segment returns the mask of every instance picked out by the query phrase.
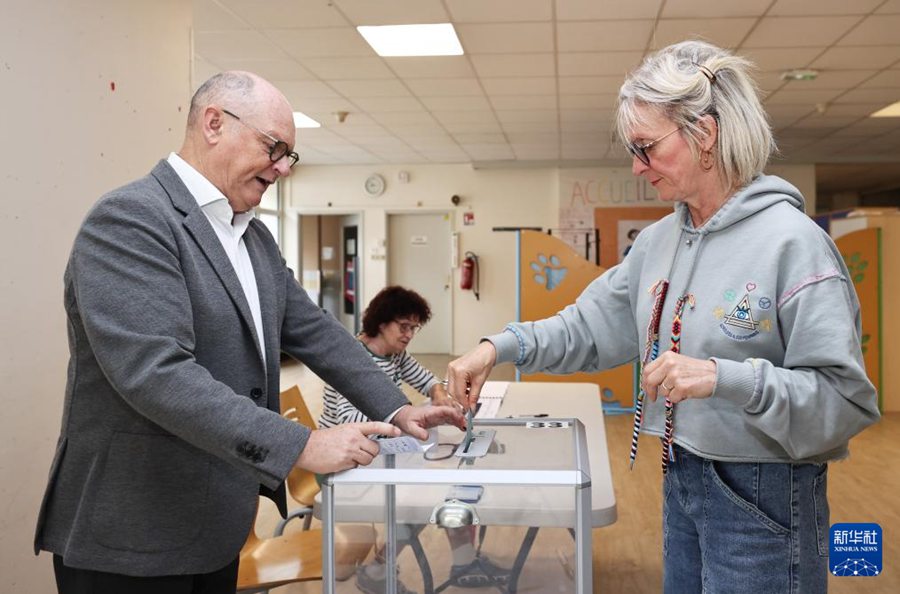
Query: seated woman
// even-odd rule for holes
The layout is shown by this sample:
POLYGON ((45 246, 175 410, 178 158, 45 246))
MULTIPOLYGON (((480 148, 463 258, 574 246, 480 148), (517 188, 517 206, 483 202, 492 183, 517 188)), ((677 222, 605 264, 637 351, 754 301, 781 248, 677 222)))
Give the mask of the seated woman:
MULTIPOLYGON (((358 337, 378 366, 400 386, 403 381, 429 398, 434 405, 451 405, 452 401, 440 381, 429 371, 420 365, 406 350, 418 330, 431 319, 429 304, 417 292, 398 286, 391 286, 380 291, 369 304, 364 313, 362 321, 363 331, 358 337)), ((474 526, 446 530, 453 558, 449 582, 455 586, 473 588, 505 585, 509 577, 509 570, 496 566, 486 555, 476 555, 474 526)), ((324 409, 319 421, 319 427, 325 428, 344 423, 369 421, 366 416, 330 386, 326 385, 324 395, 324 409)), ((386 571, 381 550, 378 550, 373 563, 357 569, 357 586, 361 591, 373 594, 383 593, 386 571)), ((415 532, 397 544, 403 547, 413 535, 417 535, 423 526, 407 526, 415 532)), ((406 587, 398 583, 398 593, 413 594, 406 587)))

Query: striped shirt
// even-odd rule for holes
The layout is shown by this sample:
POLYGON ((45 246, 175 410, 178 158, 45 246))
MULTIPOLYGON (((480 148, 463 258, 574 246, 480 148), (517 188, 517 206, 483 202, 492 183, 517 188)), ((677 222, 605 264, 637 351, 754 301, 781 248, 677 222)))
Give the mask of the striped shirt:
MULTIPOLYGON (((410 355, 405 351, 389 356, 379 356, 367 350, 378 367, 391 378, 399 388, 404 381, 419 392, 427 396, 434 385, 440 382, 432 373, 422 366, 410 355)), ((331 386, 326 384, 324 390, 324 408, 318 422, 319 428, 326 428, 345 423, 360 422, 365 422, 370 420, 331 386)))

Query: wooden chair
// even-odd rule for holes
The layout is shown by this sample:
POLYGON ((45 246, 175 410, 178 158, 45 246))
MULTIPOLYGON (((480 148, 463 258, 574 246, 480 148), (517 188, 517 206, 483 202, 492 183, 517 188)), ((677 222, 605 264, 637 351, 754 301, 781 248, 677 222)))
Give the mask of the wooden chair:
POLYGON ((259 538, 254 527, 250 532, 240 553, 237 592, 250 592, 265 591, 272 588, 290 583, 322 579, 322 530, 306 530, 264 539, 259 538))
MULTIPOLYGON (((369 524, 338 524, 335 531, 335 557, 336 579, 340 581, 346 580, 354 574, 357 565, 363 563, 375 544, 376 534, 374 527, 369 524)), ((275 536, 282 535, 288 523, 295 518, 304 518, 303 531, 309 530, 312 518, 312 513, 316 495, 321 490, 313 472, 295 468, 289 474, 287 480, 287 489, 292 498, 302 506, 292 510, 286 519, 279 521, 275 531, 275 536)), ((294 386, 281 393, 281 412, 284 417, 298 422, 315 430, 317 426, 305 402, 298 386, 294 386)))

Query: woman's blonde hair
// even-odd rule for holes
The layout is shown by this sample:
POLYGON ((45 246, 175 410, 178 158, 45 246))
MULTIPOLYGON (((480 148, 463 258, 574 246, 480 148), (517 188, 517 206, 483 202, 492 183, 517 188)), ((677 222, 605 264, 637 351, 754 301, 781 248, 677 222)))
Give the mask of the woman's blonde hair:
POLYGON ((699 158, 699 142, 708 133, 697 123, 701 117, 708 114, 714 117, 718 125, 718 138, 714 156, 727 187, 741 188, 762 172, 770 156, 776 149, 772 131, 759 97, 759 90, 750 74, 753 66, 748 60, 706 42, 691 40, 669 46, 646 58, 641 65, 628 76, 620 89, 616 114, 616 132, 620 140, 627 143, 631 131, 641 122, 637 108, 650 108, 672 120, 681 130, 693 153, 699 158))

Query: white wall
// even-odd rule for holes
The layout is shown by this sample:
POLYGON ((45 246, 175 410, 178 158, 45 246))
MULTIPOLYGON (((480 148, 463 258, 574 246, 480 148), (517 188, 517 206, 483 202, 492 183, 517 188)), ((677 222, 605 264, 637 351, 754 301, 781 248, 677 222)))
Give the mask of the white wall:
POLYGON ((0 150, 0 178, 3 184, 3 207, 0 211, 0 249, 2 332, 0 442, 0 592, 36 593, 55 591, 49 554, 35 557, 31 551, 35 520, 59 430, 67 362, 66 327, 62 304, 62 276, 72 239, 87 209, 103 192, 147 172, 159 158, 180 145, 188 105, 191 8, 189 0, 157 0, 153 2, 123 2, 115 0, 75 0, 64 2, 14 2, 5 0, 0 21, 0 125, 4 137, 0 150))

